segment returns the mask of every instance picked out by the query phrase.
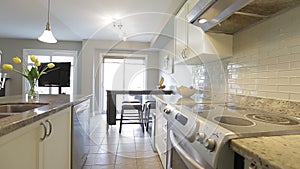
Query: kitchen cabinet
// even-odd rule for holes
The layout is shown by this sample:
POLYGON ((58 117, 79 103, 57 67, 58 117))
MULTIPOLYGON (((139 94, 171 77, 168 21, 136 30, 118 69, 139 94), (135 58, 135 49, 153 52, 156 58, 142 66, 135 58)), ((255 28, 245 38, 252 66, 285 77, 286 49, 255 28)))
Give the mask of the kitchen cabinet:
POLYGON ((17 130, 7 135, 2 136, 0 139, 0 168, 7 169, 39 169, 39 155, 38 153, 40 140, 40 122, 36 122, 32 124, 17 130))
POLYGON ((186 16, 188 13, 196 3, 196 0, 190 0, 185 3, 176 16, 174 24, 174 46, 175 60, 175 64, 197 64, 218 59, 232 56, 232 47, 233 39, 232 35, 223 34, 211 33, 204 32, 201 28, 193 25, 188 22, 186 16))
POLYGON ((22 168, 23 169, 70 169, 70 142, 71 144, 70 136, 71 132, 70 131, 71 127, 70 118, 70 108, 68 108, 63 110, 41 120, 35 122, 25 127, 23 127, 9 134, 5 135, 0 138, 0 168, 18 169, 22 168))
POLYGON ((41 160, 41 166, 43 166, 39 168, 48 169, 70 169, 71 161, 71 109, 67 108, 45 119, 46 124, 50 122, 50 124, 48 130, 50 130, 50 129, 52 125, 52 131, 47 131, 50 135, 40 142, 40 150, 39 152, 41 160))
POLYGON ((163 116, 163 109, 166 105, 166 104, 158 100, 156 102, 156 119, 155 134, 156 132, 155 139, 155 146, 157 151, 159 155, 164 168, 165 169, 166 169, 166 162, 167 156, 166 158, 167 148, 167 122, 165 118, 163 116))

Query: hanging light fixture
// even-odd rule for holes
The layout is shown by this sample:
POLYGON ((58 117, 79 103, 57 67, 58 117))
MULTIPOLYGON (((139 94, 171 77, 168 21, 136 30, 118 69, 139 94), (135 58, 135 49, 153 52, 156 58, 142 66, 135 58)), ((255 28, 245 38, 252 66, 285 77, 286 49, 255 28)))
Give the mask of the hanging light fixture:
POLYGON ((48 19, 46 24, 46 28, 43 33, 38 39, 40 41, 47 43, 56 43, 57 41, 53 35, 50 29, 50 20, 49 22, 50 18, 49 20, 50 16, 50 0, 48 0, 48 19))

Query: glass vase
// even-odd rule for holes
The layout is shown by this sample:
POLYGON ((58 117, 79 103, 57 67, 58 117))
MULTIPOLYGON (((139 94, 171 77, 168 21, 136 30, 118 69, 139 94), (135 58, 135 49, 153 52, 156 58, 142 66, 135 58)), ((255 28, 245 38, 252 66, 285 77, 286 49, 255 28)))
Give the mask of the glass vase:
POLYGON ((38 80, 36 79, 32 80, 29 80, 30 87, 27 93, 27 96, 29 100, 37 100, 39 99, 39 95, 37 90, 38 80))

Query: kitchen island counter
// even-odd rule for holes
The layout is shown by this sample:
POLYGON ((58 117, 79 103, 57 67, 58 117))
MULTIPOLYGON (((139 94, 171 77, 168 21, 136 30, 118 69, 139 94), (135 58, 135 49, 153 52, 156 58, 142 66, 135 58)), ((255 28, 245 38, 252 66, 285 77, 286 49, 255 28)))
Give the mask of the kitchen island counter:
POLYGON ((234 151, 242 156, 251 162, 253 161, 257 164, 257 168, 270 169, 299 169, 300 165, 300 135, 284 135, 282 136, 258 137, 253 138, 249 138, 233 139, 231 142, 230 146, 234 151))
POLYGON ((41 103, 45 104, 40 107, 20 113, 3 118, 0 119, 0 137, 4 135, 8 134, 18 129, 33 123, 41 119, 49 116, 56 113, 57 112, 73 105, 75 105, 85 100, 90 98, 92 96, 72 95, 74 96, 66 95, 40 95, 38 101, 29 101, 23 96, 14 96, 4 97, 0 98, 0 103, 1 105, 5 104, 18 103, 34 103, 32 104, 38 103, 36 104, 41 103))

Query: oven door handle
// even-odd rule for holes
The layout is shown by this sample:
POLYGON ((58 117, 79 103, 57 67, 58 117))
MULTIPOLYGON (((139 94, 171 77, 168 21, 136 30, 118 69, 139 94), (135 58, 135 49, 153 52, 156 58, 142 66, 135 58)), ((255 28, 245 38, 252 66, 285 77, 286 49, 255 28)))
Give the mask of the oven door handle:
POLYGON ((186 152, 179 144, 176 139, 172 130, 170 130, 170 140, 173 146, 177 151, 179 153, 182 155, 182 159, 183 158, 195 167, 195 168, 200 169, 204 169, 204 167, 200 166, 196 161, 189 156, 186 152))

